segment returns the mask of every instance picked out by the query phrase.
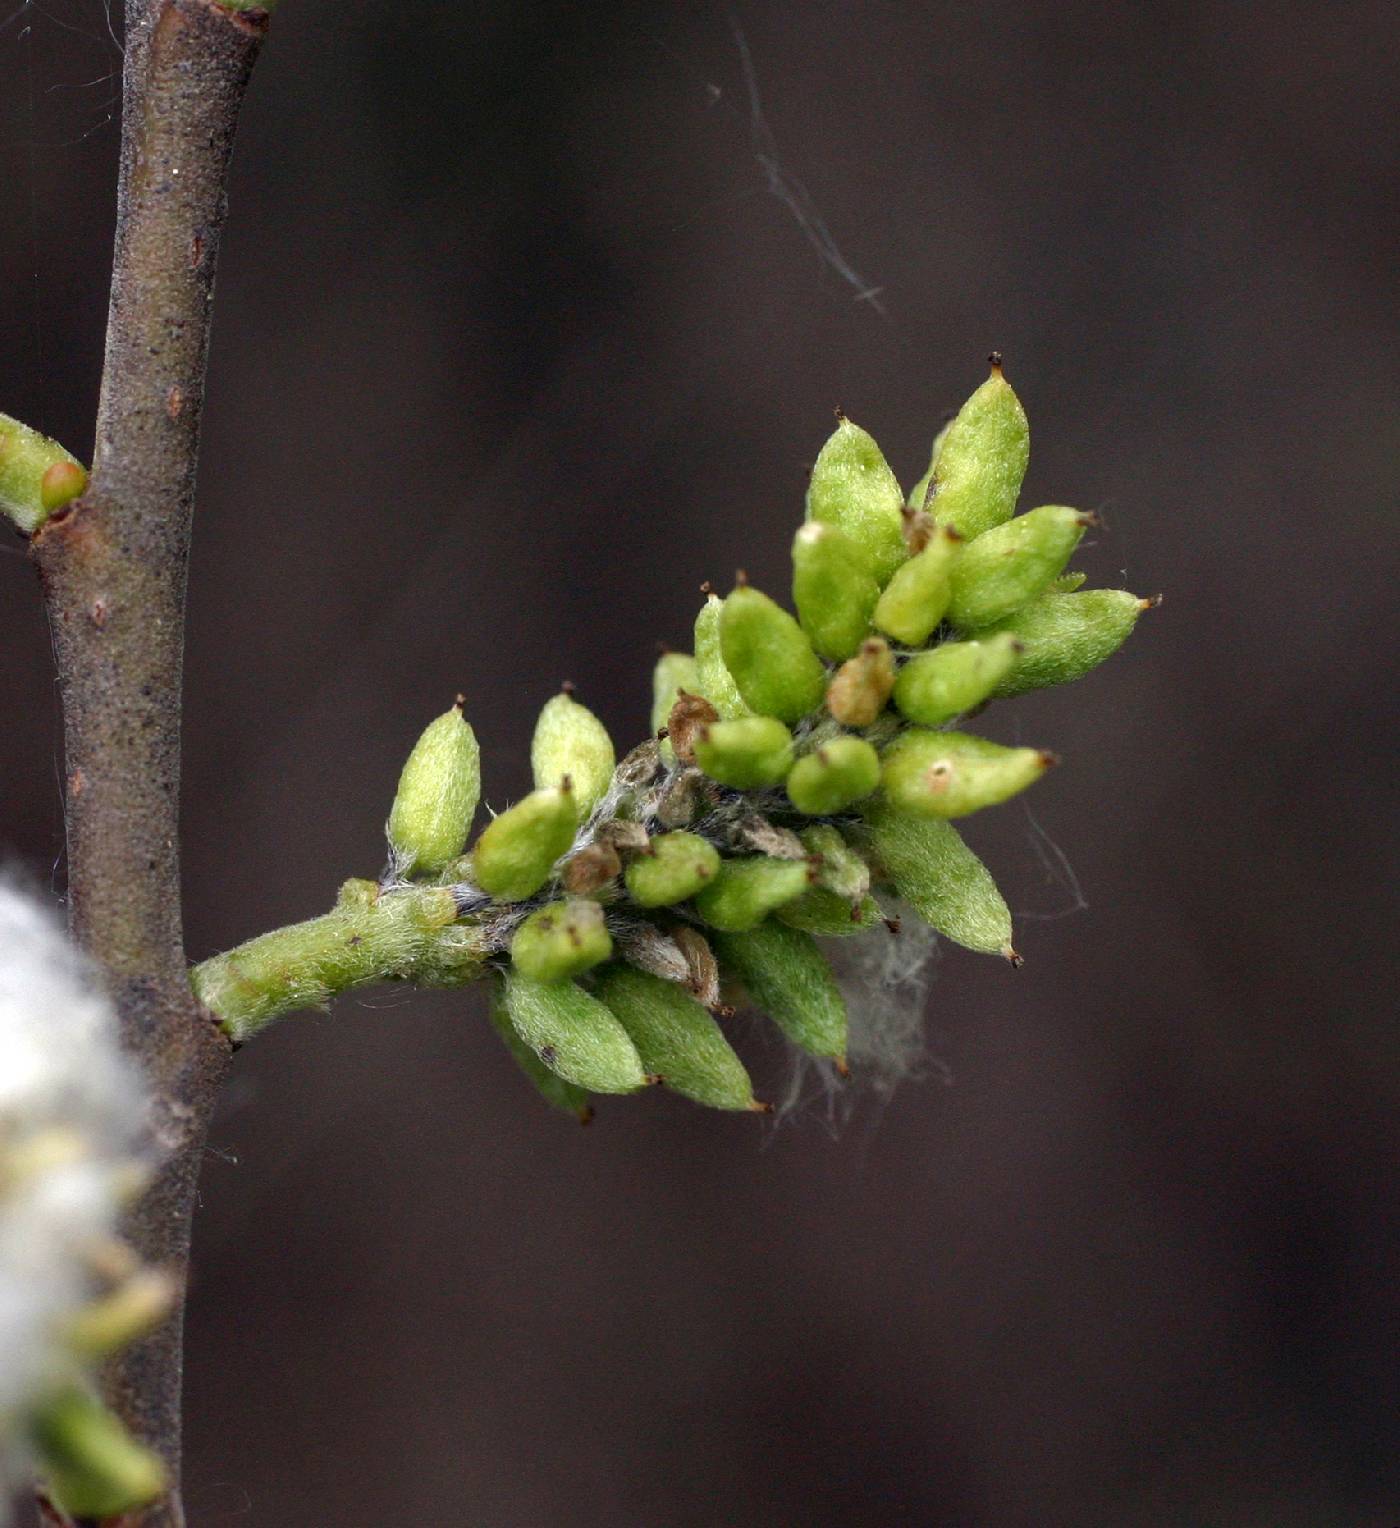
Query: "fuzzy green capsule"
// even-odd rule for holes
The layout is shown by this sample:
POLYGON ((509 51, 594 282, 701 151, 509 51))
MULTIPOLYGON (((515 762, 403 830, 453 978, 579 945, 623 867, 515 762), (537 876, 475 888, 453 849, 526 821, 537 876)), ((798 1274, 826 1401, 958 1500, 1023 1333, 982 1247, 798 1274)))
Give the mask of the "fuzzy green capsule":
POLYGON ((771 921, 749 932, 719 935, 714 943, 723 970, 736 976, 759 1008, 768 1014, 790 1041, 817 1057, 832 1059, 844 1070, 847 1041, 847 1015, 845 1003, 828 964, 809 933, 771 921))
POLYGON ((598 997, 611 1010, 633 1042, 647 1071, 660 1076, 664 1086, 705 1106, 724 1110, 764 1112, 765 1106, 755 1101, 749 1075, 712 1016, 680 985, 627 966, 615 965, 600 973, 596 988, 598 997))
POLYGON ((630 897, 637 905, 648 908, 672 905, 693 897, 720 873, 720 856, 715 847, 694 833, 675 831, 652 838, 646 852, 633 859, 626 869, 625 882, 630 897))
POLYGON ((158 1456, 131 1437, 119 1420, 88 1392, 75 1386, 60 1389, 40 1403, 28 1420, 28 1429, 49 1496, 67 1516, 83 1520, 113 1517, 135 1511, 157 1498, 166 1487, 166 1472, 158 1456))
POLYGON ((793 542, 793 601, 801 625, 816 652, 823 658, 838 662, 853 655, 867 634, 880 591, 861 548, 836 527, 811 520, 798 529, 793 542))
POLYGON ((711 927, 730 932, 741 932, 756 928, 772 911, 803 894, 811 882, 813 872, 805 861, 782 860, 762 855, 722 860, 719 876, 694 897, 695 912, 711 927))
POLYGON ((936 467, 941 450, 952 428, 954 420, 950 418, 935 435, 931 446, 928 469, 909 492, 906 502, 908 509, 915 511, 923 510, 931 488, 936 467))
POLYGON ((953 570, 964 542, 958 533, 947 527, 938 527, 924 548, 898 569, 881 595, 873 613, 873 623, 900 644, 916 647, 924 643, 942 620, 951 600, 953 570))
POLYGON ((888 644, 882 638, 872 638, 864 642, 859 652, 840 667, 832 677, 826 692, 826 707, 833 719, 845 726, 860 728, 871 726, 883 710, 893 689, 896 677, 894 659, 888 644))
POLYGON ((481 791, 478 739, 462 714, 462 697, 456 704, 430 724, 420 736, 402 770, 386 828, 395 866, 401 876, 436 874, 463 851, 481 791))
POLYGON ((545 1066, 565 1080, 594 1093, 625 1093, 637 1090, 650 1080, 635 1047, 611 1010, 572 981, 541 983, 514 969, 504 976, 504 1005, 513 1028, 545 1066))
MULTIPOLYGON (((653 672, 653 699, 651 713, 651 731, 654 738, 666 726, 680 691, 684 690, 693 695, 698 695, 702 687, 697 663, 693 655, 677 652, 666 652, 658 659, 653 672)), ((668 763, 675 758, 673 747, 668 738, 661 743, 661 754, 668 763)))
POLYGON ((63 446, 9 416, 0 414, 0 512, 9 516, 24 534, 32 534, 54 510, 71 501, 87 488, 88 472, 63 446))
POLYGON ((796 620, 769 597, 742 583, 725 599, 720 618, 721 651, 724 664, 748 707, 760 715, 773 716, 791 724, 819 707, 825 685, 825 671, 808 638, 796 620))
POLYGON ((960 630, 969 631, 998 622, 1044 592, 1062 570, 1088 527, 1096 523, 1093 516, 1066 506, 1042 506, 985 533, 963 549, 952 572, 952 590, 947 617, 960 630))
POLYGON ((914 816, 956 818, 1002 802, 1035 782, 1057 760, 1053 754, 1031 748, 1009 748, 967 733, 930 731, 912 727, 900 734, 882 755, 882 789, 891 804, 914 816))
POLYGON ((852 902, 820 886, 813 886, 802 896, 778 909, 775 915, 781 923, 819 937, 845 937, 865 932, 881 921, 881 909, 871 896, 866 895, 852 902))
POLYGON ((494 983, 490 1008, 490 1018, 493 1026, 522 1071, 549 1105, 576 1118, 581 1123, 589 1123, 593 1114, 586 1091, 567 1081, 544 1065, 513 1027, 506 1008, 503 981, 498 976, 494 983))
POLYGON ((721 622, 725 601, 713 593, 707 593, 706 601, 696 619, 694 630, 694 642, 700 693, 714 705, 722 719, 732 719, 753 714, 752 709, 743 698, 732 675, 726 666, 722 651, 721 622))
POLYGON ((530 896, 549 880, 554 864, 571 847, 579 821, 571 789, 550 787, 536 790, 495 818, 483 831, 475 844, 472 857, 475 879, 482 889, 501 901, 518 901, 530 896))
MULTIPOLYGON (((1093 590, 1080 593, 1047 593, 1011 615, 991 630, 1015 634, 1024 649, 1014 668, 998 684, 992 693, 1000 699, 1079 679, 1115 653, 1131 633, 1143 611, 1156 603, 1121 590, 1093 590)), ((979 639, 986 639, 988 631, 978 632, 979 639)))
POLYGON ((795 763, 787 778, 786 789, 793 806, 800 812, 812 816, 832 815, 871 794, 879 785, 881 765, 877 751, 865 740, 848 735, 835 738, 805 755, 795 763))
POLYGON ((969 398, 944 434, 932 472, 933 497, 929 504, 939 524, 952 526, 968 541, 1011 518, 1029 459, 1029 431, 1025 411, 1001 372, 1000 355, 992 355, 990 376, 969 398))
POLYGON ((514 966, 526 976, 541 982, 561 981, 577 976, 610 958, 613 948, 602 905, 584 897, 549 903, 531 914, 519 925, 512 938, 510 952, 514 966))
POLYGON ((722 784, 738 789, 755 789, 780 784, 793 765, 792 735, 785 725, 772 716, 755 716, 713 723, 700 731, 694 742, 695 759, 705 774, 722 784))
POLYGON ((616 765, 614 745, 604 725, 592 712, 574 700, 569 687, 547 701, 538 718, 531 744, 531 762, 536 788, 557 787, 566 776, 571 780, 574 804, 580 820, 584 820, 608 790, 616 765))
POLYGON ((934 728, 978 706, 996 692, 998 684, 1014 669, 1023 646, 1015 635, 1006 633, 971 641, 946 642, 911 659, 899 672, 893 693, 894 704, 907 719, 934 728))
POLYGON ((847 902, 858 901, 869 891, 871 880, 869 867, 864 858, 846 839, 836 827, 830 824, 814 824, 798 833, 801 843, 815 862, 817 886, 835 893, 847 902))
POLYGON ((908 555, 903 536, 903 494, 879 447, 868 433, 841 415, 836 429, 824 445, 814 465, 806 499, 806 520, 835 526, 863 549, 876 582, 883 584, 908 555))

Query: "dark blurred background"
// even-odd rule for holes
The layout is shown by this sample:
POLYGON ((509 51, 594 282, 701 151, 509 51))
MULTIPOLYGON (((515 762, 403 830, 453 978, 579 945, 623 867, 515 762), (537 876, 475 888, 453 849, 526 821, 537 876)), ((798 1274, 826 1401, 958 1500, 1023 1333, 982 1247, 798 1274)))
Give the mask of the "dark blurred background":
MULTIPOLYGON (((608 1104, 586 1132, 542 1109, 484 1024, 479 996, 377 992, 283 1024, 242 1054, 207 1160, 190 1330, 188 1498, 194 1525, 993 1525, 1385 1526, 1400 1518, 1394 926, 1387 909, 1397 416, 1395 12, 1385 4, 1053 4, 395 5, 290 0, 276 22, 244 118, 220 281, 192 582, 185 790, 186 921, 192 958, 325 907, 345 874, 376 874, 396 770, 421 725, 464 689, 496 806, 524 789, 533 712, 566 676, 626 744, 645 727, 655 641, 685 645, 700 582, 747 570, 779 593, 808 468, 839 404, 875 433, 906 483, 996 345, 1030 412, 1035 442, 1026 495, 1098 510, 1093 581, 1168 595, 1123 655, 1089 681, 987 716, 992 735, 1052 745, 1067 761, 1033 796, 969 826, 1022 917, 1023 972, 945 949, 927 1005, 934 1070, 832 1135, 817 1108, 776 1129, 654 1096, 608 1104)), ((0 405, 87 452, 98 379, 112 210, 117 52, 102 0, 44 0, 0 27, 0 405)), ((1 552, 4 849, 61 889, 60 724, 34 575, 15 539, 1 552)), ((747 1052, 771 1091, 780 1059, 755 1030, 747 1052)))

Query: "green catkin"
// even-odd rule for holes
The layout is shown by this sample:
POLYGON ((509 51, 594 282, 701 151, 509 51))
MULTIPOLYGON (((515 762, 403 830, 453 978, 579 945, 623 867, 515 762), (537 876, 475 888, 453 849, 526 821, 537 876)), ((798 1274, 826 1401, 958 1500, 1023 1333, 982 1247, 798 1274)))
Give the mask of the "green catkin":
POLYGON ((871 882, 870 871, 865 859, 846 839, 838 829, 830 824, 813 824, 799 832, 800 842, 815 862, 817 886, 833 892, 848 902, 859 900, 869 891, 871 882))
POLYGON ((859 652, 841 666, 831 678, 826 695, 826 707, 833 719, 845 726, 860 728, 872 726, 883 710, 894 687, 896 675, 893 654, 882 638, 872 638, 864 642, 859 652))
POLYGON ((606 793, 616 766, 615 750, 611 738, 600 720, 565 689, 547 702, 540 712, 532 739, 531 762, 536 788, 558 787, 566 776, 571 780, 575 810, 583 821, 606 793))
POLYGON ((531 913, 519 926, 512 937, 510 952, 513 963, 522 974, 537 981, 550 982, 572 978, 609 959, 613 948, 601 904, 585 898, 573 898, 552 903, 531 913))
POLYGON ((780 922, 818 937, 844 937, 865 932, 881 920, 881 909, 871 896, 866 895, 853 902, 823 887, 814 886, 794 901, 779 908, 775 914, 780 922))
POLYGON ((535 790, 495 818, 483 831, 475 844, 472 857, 475 878, 482 890, 501 901, 518 901, 530 896, 549 880, 554 864, 572 845, 578 821, 571 789, 549 787, 535 790))
POLYGON ((7 514, 21 531, 31 535, 53 511, 72 500, 87 488, 88 472, 63 446, 7 415, 0 414, 0 513, 7 514))
POLYGON ((908 728, 882 753, 882 792, 892 805, 914 816, 957 818, 999 803, 1033 784, 1056 760, 1053 754, 1031 748, 1009 748, 967 733, 908 728))
POLYGON ((716 1109, 763 1112, 764 1106, 755 1101, 750 1078, 713 1017, 682 986, 631 967, 614 965, 599 974, 595 991, 628 1033, 647 1071, 660 1077, 664 1086, 700 1104, 716 1109))
MULTIPOLYGON (((991 692, 997 698, 1006 698, 1079 679, 1115 653, 1131 633, 1141 613, 1155 603, 1122 590, 1094 590, 1082 592, 1047 593, 1006 618, 990 631, 1013 633, 1024 648, 1016 664, 991 692)), ((987 639, 989 630, 979 632, 978 639, 987 639)))
POLYGON ((903 495, 896 478, 871 435, 841 415, 836 429, 825 443, 813 467, 806 503, 806 520, 834 526, 862 548, 876 581, 883 585, 908 555, 903 536, 903 495))
POLYGON ((798 811, 811 816, 833 815, 871 794, 879 785, 881 766, 877 751, 865 740, 848 735, 832 739, 799 759, 787 776, 786 787, 789 798, 798 811))
POLYGON ((503 982, 499 975, 494 982, 489 1012, 492 1024, 523 1073, 550 1106, 574 1117, 581 1123, 589 1123, 593 1114, 587 1092, 562 1078, 543 1064, 514 1028, 506 1008, 503 982))
MULTIPOLYGON (((653 670, 653 699, 651 713, 651 731, 654 738, 667 724, 681 689, 698 696, 701 686, 698 666, 693 655, 677 652, 667 652, 660 657, 653 670)), ((662 758, 669 762, 674 760, 674 750, 670 740, 663 740, 661 747, 662 758)))
POLYGON ((735 719, 753 714, 750 706, 746 703, 724 661, 721 644, 721 620, 724 603, 716 594, 709 593, 695 621, 694 640, 699 692, 713 704, 723 719, 735 719))
POLYGON ((49 1496, 67 1516, 79 1519, 103 1519, 132 1512, 155 1499, 166 1487, 166 1472, 158 1456, 131 1437, 119 1420, 88 1392, 75 1386, 61 1389, 43 1401, 28 1420, 28 1431, 49 1496))
POLYGON ((798 622, 774 601, 753 587, 740 585, 725 599, 720 620, 721 651, 724 663, 746 704, 756 713, 792 723, 819 707, 826 681, 825 670, 798 622))
POLYGON ((504 1005, 514 1030, 544 1065, 565 1080, 590 1092, 611 1094, 636 1091, 649 1081, 636 1048, 618 1021, 605 1005, 571 981, 545 983, 536 981, 513 969, 504 976, 504 1005))
POLYGON ((954 420, 950 418, 934 437, 931 448, 928 467, 922 478, 916 483, 907 496, 906 504, 910 510, 919 511, 923 509, 931 487, 937 462, 943 445, 951 430, 954 420))
POLYGON ((754 789, 780 784, 793 765, 792 735, 784 724, 770 715, 717 722, 701 729, 694 742, 696 762, 706 775, 720 783, 738 789, 754 789))
POLYGON ((878 628, 899 643, 913 647, 922 645, 942 620, 951 599, 953 570, 963 543, 960 535, 946 527, 939 527, 923 549, 897 570, 875 606, 873 621, 878 628))
POLYGON ((720 873, 720 858, 718 850, 694 833, 676 831, 651 838, 647 851, 632 860, 625 871, 625 882, 629 896, 639 906, 649 908, 672 905, 691 898, 720 873))
POLYGON ((772 911, 803 894, 811 882, 812 872, 806 861, 783 860, 763 855, 722 860, 719 876, 695 896, 693 905, 700 918, 714 928, 730 932, 740 932, 756 928, 772 911))
POLYGON ((819 657, 839 662, 853 655, 869 631, 871 616, 880 597, 880 589, 870 571, 863 551, 836 527, 813 521, 800 526, 793 541, 793 602, 801 625, 819 657))
POLYGON ((386 828, 396 870, 403 876, 436 874, 463 851, 480 794, 479 748, 474 732, 463 716, 461 696, 455 705, 428 725, 416 743, 402 771, 386 828))
POLYGON ((847 1045, 847 1015, 845 1002, 825 958, 809 933, 770 921, 748 932, 719 934, 714 943, 723 969, 736 975, 756 1006, 768 1014, 790 1041, 815 1056, 835 1060, 843 1070, 847 1045))
POLYGON ((898 673, 893 696, 895 706, 908 720, 932 728, 973 709, 995 693, 998 685, 1015 667, 1022 647, 1019 638, 1007 632, 973 641, 945 642, 930 651, 916 655, 898 673))
POLYGON ((951 526, 969 541, 1012 517, 1029 460, 1029 428, 1022 406, 1001 372, 1000 357, 993 355, 991 375, 968 399, 944 434, 932 474, 933 497, 929 505, 940 525, 951 526))
POLYGON ((1065 506, 1042 506, 989 531, 963 549, 952 572, 948 618, 960 631, 969 631, 998 622, 1043 593, 1062 570, 1089 526, 1095 523, 1092 516, 1065 506))

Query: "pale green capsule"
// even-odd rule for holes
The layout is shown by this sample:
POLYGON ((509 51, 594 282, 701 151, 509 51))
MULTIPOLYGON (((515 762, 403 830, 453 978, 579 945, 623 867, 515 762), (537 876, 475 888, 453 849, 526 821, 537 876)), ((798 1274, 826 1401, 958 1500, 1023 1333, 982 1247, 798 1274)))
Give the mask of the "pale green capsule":
POLYGON ((826 707, 833 719, 845 726, 860 728, 871 726, 883 710, 892 692, 896 677, 894 659, 887 643, 882 638, 872 638, 864 642, 859 652, 841 666, 831 678, 826 694, 826 707))
POLYGON ((945 433, 932 472, 933 497, 929 505, 939 523, 951 526, 969 541, 1010 518, 1013 513, 1029 458, 1029 428, 1023 408, 1001 371, 1000 357, 993 355, 991 376, 971 395, 945 433))
POLYGON ((1009 748, 963 732, 938 732, 911 727, 900 734, 882 755, 882 789, 891 804, 914 816, 956 818, 1002 802, 1035 782, 1056 760, 1053 754, 1031 748, 1009 748))
POLYGON ((842 416, 814 463, 806 501, 806 520, 835 526, 863 549, 877 582, 883 584, 908 555, 903 538, 903 494, 879 447, 868 433, 842 416))
POLYGON ((811 882, 812 870, 805 861, 780 860, 766 856, 723 859, 719 875, 694 898, 694 906, 700 917, 714 928, 731 932, 740 932, 756 928, 772 911, 802 895, 811 882))
POLYGON ((954 420, 950 418, 934 437, 931 448, 928 468, 923 476, 909 492, 906 502, 908 508, 915 511, 923 510, 931 488, 937 462, 943 445, 951 430, 954 420))
POLYGON ((600 973, 595 991, 629 1034, 647 1071, 660 1076, 664 1086, 705 1106, 727 1110, 764 1112, 766 1107, 755 1100, 749 1075, 712 1016, 682 986, 628 966, 615 965, 600 973))
POLYGON ((787 727, 773 716, 756 716, 714 723, 702 729, 695 739, 694 746, 696 762, 709 778, 737 789, 757 789, 781 783, 793 765, 792 737, 787 727))
POLYGON ((67 1518, 83 1521, 124 1517, 156 1499, 166 1489, 167 1475, 159 1456, 130 1436, 119 1419, 86 1390, 75 1385, 65 1385, 45 1395, 23 1421, 48 1496, 67 1518))
POLYGON ((549 700, 540 712, 532 739, 531 762, 536 788, 558 787, 566 776, 571 780, 575 807, 582 821, 608 790, 617 763, 613 743, 603 723, 589 710, 574 700, 568 688, 549 700))
POLYGON ((742 584, 726 598, 719 621, 723 661, 746 704, 759 715, 774 716, 790 724, 820 707, 827 674, 798 622, 772 599, 753 588, 742 584))
POLYGON ((1080 571, 1070 571, 1053 580, 1049 587, 1049 592, 1064 593, 1072 593, 1081 588, 1087 579, 1087 574, 1080 571))
POLYGON ((715 847, 694 833, 675 831, 652 838, 646 851, 631 861, 625 872, 625 883, 630 897, 637 905, 648 908, 671 905, 691 898, 720 873, 720 856, 715 847))
POLYGON ((922 919, 942 935, 974 951, 1013 956, 1011 916, 1006 904, 984 863, 968 848, 952 824, 937 818, 913 817, 877 797, 863 808, 869 834, 869 850, 897 895, 914 907, 922 919))
POLYGON ((836 827, 830 824, 814 824, 799 832, 800 842, 815 861, 816 885, 835 893, 847 902, 858 901, 869 891, 871 880, 869 868, 863 856, 853 847, 836 827))
POLYGON ((721 617, 725 601, 710 592, 696 619, 694 630, 695 655, 700 693, 714 705, 722 718, 729 719, 752 715, 752 710, 742 697, 723 659, 721 643, 721 617))
MULTIPOLYGON (((1121 590, 1095 590, 1078 593, 1046 593, 991 629, 1016 635, 1024 649, 1014 668, 999 682, 992 694, 1001 699, 1081 678, 1116 652, 1129 636, 1142 612, 1157 603, 1121 590)), ((987 631, 977 633, 985 640, 987 631)))
POLYGON ((572 981, 541 983, 513 969, 504 976, 504 1003, 514 1030, 548 1069, 579 1087, 595 1093, 627 1093, 639 1089, 650 1080, 633 1043, 610 1009, 572 981))
POLYGON ((472 851, 473 869, 476 881, 485 892, 502 901, 515 901, 529 897, 549 880, 555 862, 571 848, 579 819, 569 789, 551 788, 537 789, 495 818, 481 833, 472 851))
POLYGON ((987 532, 965 547, 954 565, 948 619, 961 630, 969 631, 998 622, 1041 594, 1061 572, 1089 525, 1096 523, 1093 516, 1065 506, 1042 506, 987 532))
POLYGON ((786 780, 787 795, 798 811, 811 816, 832 815, 871 794, 879 785, 881 766, 877 751, 865 740, 848 735, 835 738, 805 755, 795 763, 786 780))
POLYGON ((565 1080, 545 1066, 515 1030, 506 1008, 502 981, 499 977, 494 984, 489 1012, 492 1024, 522 1071, 549 1105, 576 1118, 581 1123, 589 1123, 593 1114, 586 1091, 565 1080))
POLYGON ((81 494, 87 486, 88 472, 63 446, 9 416, 0 413, 0 512, 8 515, 25 535, 33 533, 54 510, 81 494))
POLYGON ((946 642, 911 659, 898 673, 893 696, 895 705, 907 719, 925 726, 935 727, 973 709, 994 694, 999 683, 1014 669, 1022 646, 1017 636, 1007 633, 972 641, 946 642))
POLYGON ((921 646, 942 620, 951 599, 953 570, 964 543, 959 535, 947 527, 939 527, 923 549, 897 570, 880 597, 873 614, 873 623, 896 641, 911 647, 921 646))
POLYGON ((612 940, 606 926, 603 907, 595 901, 583 897, 550 903, 530 914, 519 926, 512 937, 510 954, 515 967, 525 975, 537 981, 550 982, 572 978, 609 959, 612 953, 612 940))
MULTIPOLYGON (((678 652, 666 652, 658 659, 653 672, 653 699, 651 713, 651 731, 654 738, 667 725, 672 710, 681 689, 698 696, 702 689, 697 662, 692 655, 678 652)), ((661 745, 662 756, 669 763, 675 758, 674 750, 670 740, 664 740, 661 745)))
POLYGON ((881 920, 881 912, 873 898, 868 895, 852 901, 820 886, 813 886, 802 896, 778 909, 775 915, 780 922, 818 937, 844 937, 865 932, 881 920))
POLYGON ((867 634, 880 591, 861 548, 836 527, 811 520, 798 529, 793 542, 793 600, 800 623, 816 652, 823 658, 839 662, 853 655, 867 634))
POLYGON ((464 719, 460 697, 455 705, 428 725, 416 743, 402 771, 386 828, 396 870, 403 876, 435 874, 462 853, 480 795, 479 747, 473 729, 464 719))
POLYGON ((770 921, 746 933, 720 934, 715 942, 722 970, 737 977, 753 1000, 776 1023, 790 1041, 814 1055, 835 1060, 843 1071, 847 1044, 847 1016, 845 1002, 825 959, 810 934, 770 921))

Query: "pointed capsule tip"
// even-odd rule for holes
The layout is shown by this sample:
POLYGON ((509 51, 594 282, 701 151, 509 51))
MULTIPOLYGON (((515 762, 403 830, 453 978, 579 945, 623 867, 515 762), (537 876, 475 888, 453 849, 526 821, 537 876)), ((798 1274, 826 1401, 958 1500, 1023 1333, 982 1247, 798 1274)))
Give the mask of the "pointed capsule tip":
POLYGON ((1040 750, 1038 754, 1038 761, 1041 768, 1047 770, 1056 766, 1060 763, 1060 756, 1048 750, 1040 750))
POLYGON ((839 1057, 833 1058, 833 1064, 838 1074, 844 1079, 849 1079, 851 1075, 851 1070, 844 1055, 839 1057))
POLYGON ((579 1107, 577 1111, 577 1115, 578 1123, 582 1126, 587 1126, 593 1123, 595 1116, 595 1112, 592 1106, 586 1104, 579 1107))
POLYGON ((735 574, 735 586, 738 588, 746 588, 748 585, 748 576, 745 568, 737 568, 735 574))
POLYGON ((576 692, 577 687, 574 681, 565 678, 560 685, 560 692, 571 699, 576 692))
POLYGON ((466 699, 465 694, 461 692, 457 692, 454 700, 453 709, 460 712, 464 708, 466 699))
POLYGON ((1144 611, 1159 608, 1162 604, 1164 600, 1164 595, 1160 592, 1151 596, 1139 600, 1139 609, 1144 611))
POLYGON ((762 1101, 755 1098, 751 1099, 747 1107, 750 1112, 765 1114, 771 1114, 775 1112, 775 1105, 770 1102, 762 1101))
POLYGON ((708 597, 713 591, 713 587, 710 581, 704 580, 699 587, 699 592, 708 597))
POLYGON ((1002 352, 995 350, 988 355, 988 364, 994 374, 1001 375, 1003 367, 1003 356, 1002 352))
POLYGON ((844 423, 847 417, 842 406, 839 404, 834 407, 833 412, 838 424, 844 423))
POLYGON ((662 1085, 664 1079, 660 1073, 650 1073, 644 1075, 644 1084, 649 1087, 662 1085))
POLYGON ((1025 965, 1024 958, 1008 943, 1000 952, 1014 969, 1019 969, 1025 965))

